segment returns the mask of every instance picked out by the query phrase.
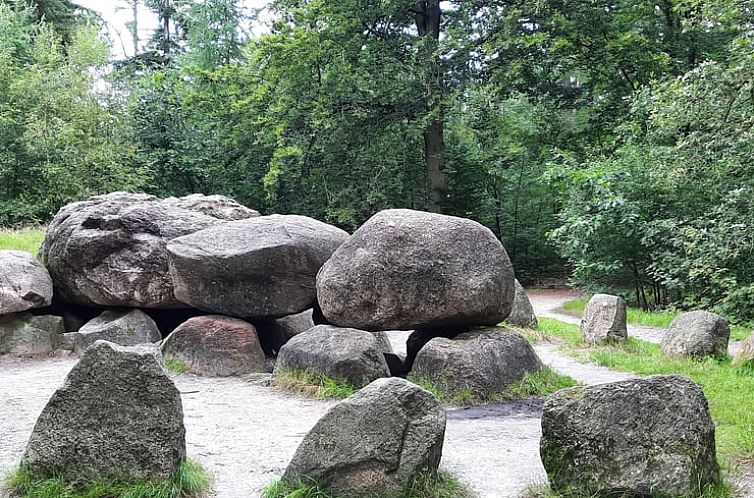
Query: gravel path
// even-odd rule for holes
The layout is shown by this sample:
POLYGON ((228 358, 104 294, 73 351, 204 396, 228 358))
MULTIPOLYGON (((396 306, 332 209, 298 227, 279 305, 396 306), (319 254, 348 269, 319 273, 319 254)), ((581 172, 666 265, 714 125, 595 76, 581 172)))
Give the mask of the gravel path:
MULTIPOLYGON (((216 481, 212 496, 220 498, 248 498, 260 496, 259 490, 281 474, 305 434, 332 404, 279 394, 270 388, 238 379, 216 379, 174 374, 174 381, 182 393, 189 456, 198 460, 213 472, 216 481)), ((527 487, 547 481, 539 456, 541 402, 534 399, 480 407, 449 409, 442 467, 453 472, 476 490, 480 498, 518 498, 527 487)), ((17 465, 37 417, 52 394, 62 383, 75 362, 74 358, 51 358, 31 361, 0 360, 0 473, 4 474, 17 465)), ((535 347, 543 361, 558 371, 584 383, 591 384, 622 380, 631 375, 579 362, 559 352, 555 344, 541 343, 535 347)), ((532 296, 535 309, 545 316, 562 317, 555 312, 569 296, 555 295, 532 296)))

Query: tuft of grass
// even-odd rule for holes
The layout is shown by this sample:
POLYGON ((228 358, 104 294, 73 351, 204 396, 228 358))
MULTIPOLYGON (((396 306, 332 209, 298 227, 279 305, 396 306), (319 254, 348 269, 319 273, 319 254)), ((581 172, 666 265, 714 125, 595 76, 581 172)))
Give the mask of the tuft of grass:
MULTIPOLYGON (((637 325, 659 328, 668 328, 674 319, 684 311, 675 309, 651 311, 647 311, 634 307, 627 307, 627 323, 637 325)), ((566 313, 581 316, 591 296, 584 296, 565 303, 563 309, 566 313)), ((744 340, 751 335, 750 327, 739 325, 732 325, 730 328, 732 340, 744 340)))
POLYGON ((487 396, 480 396, 471 389, 467 388, 452 391, 448 389, 446 383, 442 381, 425 377, 418 377, 410 376, 409 380, 435 395, 442 404, 457 406, 466 406, 493 403, 499 403, 512 400, 521 399, 544 397, 565 388, 572 387, 578 384, 572 378, 559 374, 548 366, 543 366, 536 371, 527 373, 521 380, 508 386, 504 391, 487 396))
MULTIPOLYGON (((547 485, 538 485, 530 488, 525 491, 521 498, 604 498, 604 493, 598 492, 592 493, 578 492, 569 490, 561 491, 554 491, 547 485)), ((701 494, 694 496, 684 498, 731 498, 733 495, 729 486, 723 483, 715 486, 707 486, 701 494)), ((610 494, 610 498, 634 498, 633 494, 610 494)))
MULTIPOLYGON (((449 473, 441 471, 437 475, 423 474, 419 477, 403 492, 380 494, 368 498, 475 498, 476 494, 469 488, 463 484, 455 477, 449 473)), ((313 482, 304 483, 296 486, 278 480, 266 487, 262 493, 263 498, 346 498, 335 494, 313 482)))
POLYGON ((161 482, 129 479, 113 482, 101 481, 82 487, 69 484, 57 477, 47 478, 38 478, 23 468, 16 470, 6 480, 6 486, 12 490, 19 498, 197 498, 205 495, 210 490, 212 483, 212 477, 199 463, 192 460, 186 460, 181 465, 173 477, 169 480, 161 482))
POLYGON ((711 414, 716 426, 717 451, 721 458, 732 465, 754 461, 754 414, 751 409, 754 404, 754 369, 731 366, 730 358, 716 359, 671 358, 663 355, 659 345, 631 338, 623 345, 596 346, 588 349, 581 342, 578 326, 552 320, 541 320, 540 329, 565 341, 563 348, 568 352, 590 362, 616 370, 644 376, 653 375, 682 375, 692 379, 701 386, 708 400, 711 414))
POLYGON ((287 369, 276 371, 273 377, 273 385, 283 390, 297 394, 322 400, 333 399, 341 399, 348 398, 356 392, 357 388, 343 380, 330 377, 323 374, 319 374, 306 370, 299 370, 287 369))
POLYGON ((22 229, 0 229, 0 250, 18 250, 28 252, 35 256, 39 253, 39 248, 44 238, 45 230, 42 228, 24 228, 22 229))
POLYGON ((170 358, 166 358, 164 362, 165 366, 169 371, 180 374, 184 374, 188 371, 188 367, 185 362, 176 359, 170 358))

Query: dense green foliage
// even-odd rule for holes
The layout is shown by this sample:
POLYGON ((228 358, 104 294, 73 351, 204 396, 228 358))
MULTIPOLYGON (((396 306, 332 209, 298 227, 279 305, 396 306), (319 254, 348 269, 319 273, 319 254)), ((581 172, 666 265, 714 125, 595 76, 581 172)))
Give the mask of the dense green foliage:
POLYGON ((301 213, 353 230, 378 210, 390 207, 427 209, 470 217, 488 226, 505 244, 522 281, 568 275, 579 285, 622 292, 640 307, 709 307, 742 321, 754 318, 753 222, 754 8, 749 0, 677 0, 616 2, 567 0, 381 1, 274 0, 269 3, 266 23, 250 31, 248 17, 238 0, 124 0, 125 9, 150 9, 161 26, 147 43, 136 40, 129 58, 112 62, 97 15, 66 0, 0 1, 0 226, 46 222, 62 204, 118 188, 171 196, 196 192, 227 194, 262 212, 301 213))

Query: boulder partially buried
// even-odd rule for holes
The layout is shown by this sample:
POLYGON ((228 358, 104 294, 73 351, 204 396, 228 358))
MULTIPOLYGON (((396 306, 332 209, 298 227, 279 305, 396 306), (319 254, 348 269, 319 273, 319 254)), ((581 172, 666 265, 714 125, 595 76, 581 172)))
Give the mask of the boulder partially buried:
POLYGON ((166 361, 176 361, 183 365, 188 373, 205 376, 234 376, 266 371, 266 359, 259 342, 254 326, 242 320, 223 316, 202 316, 189 319, 170 334, 162 344, 161 349, 166 361))
POLYGON ((584 341, 589 344, 601 344, 609 342, 623 342, 628 338, 626 304, 622 297, 603 294, 596 294, 590 299, 585 308, 581 324, 581 334, 584 341))
POLYGON ((307 331, 294 337, 280 349, 274 371, 276 375, 286 371, 307 371, 345 381, 357 388, 362 387, 378 378, 390 376, 390 372, 383 354, 389 343, 384 335, 376 335, 366 331, 323 325, 318 325, 307 331))
POLYGON ((181 400, 178 390, 163 370, 159 350, 150 346, 123 347, 100 340, 89 348, 67 377, 64 385, 53 394, 36 423, 20 465, 35 477, 46 478, 57 477, 71 484, 90 484, 96 481, 121 479, 125 476, 151 480, 167 480, 173 475, 185 458, 185 433, 181 400))
POLYGON ((514 280, 515 288, 514 299, 510 315, 507 317, 506 322, 516 327, 536 329, 538 325, 538 321, 534 313, 533 308, 525 290, 518 280, 514 280))
POLYGON ((173 308, 183 306, 175 298, 168 270, 167 241, 223 222, 215 218, 162 203, 158 198, 148 195, 117 192, 64 206, 49 224, 40 252, 42 260, 50 272, 57 296, 65 302, 87 306, 158 308, 173 308))
POLYGON ((340 496, 356 497, 387 496, 403 492, 419 475, 436 473, 441 458, 446 421, 445 411, 432 394, 403 379, 391 378, 376 380, 349 398, 332 407, 305 437, 283 475, 284 481, 294 486, 314 482, 340 496))
POLYGON ((471 220, 423 212, 402 209, 382 211, 371 218, 342 245, 322 268, 317 278, 317 291, 319 303, 326 319, 334 325, 369 330, 405 330, 464 325, 495 325, 507 317, 511 309, 514 293, 514 273, 506 251, 490 230, 471 220))
POLYGON ((191 194, 183 197, 172 197, 164 199, 163 203, 180 208, 197 212, 223 220, 233 221, 251 218, 260 216, 259 212, 242 205, 230 198, 220 195, 191 194))
POLYGON ((442 338, 431 339, 421 350, 413 363, 409 378, 430 381, 452 397, 467 396, 480 401, 493 399, 512 384, 520 380, 527 374, 539 370, 543 365, 530 344, 518 333, 500 329, 476 331, 459 335, 452 339, 442 338))
POLYGON ((24 357, 50 354, 63 345, 64 322, 62 317, 49 315, 41 316, 36 316, 29 313, 23 313, 0 316, 0 355, 7 355, 24 357))
POLYGON ((2 250, 0 254, 0 315, 21 312, 50 305, 52 301, 53 290, 52 281, 48 272, 31 254, 22 251, 2 250))
POLYGON ((115 311, 111 310, 105 311, 81 327, 79 331, 66 334, 66 340, 72 344, 74 352, 79 355, 83 354, 85 349, 99 340, 105 340, 123 346, 153 343, 160 341, 162 337, 154 320, 141 310, 131 310, 115 311))
POLYGON ((727 354, 730 332, 727 320, 722 316, 705 311, 692 311, 680 315, 674 319, 662 340, 662 350, 664 354, 671 356, 703 357, 708 356, 721 357, 727 354))
POLYGON ((587 387, 580 387, 562 390, 546 399, 542 419, 541 457, 553 489, 571 492, 580 496, 663 496, 674 497, 697 496, 705 486, 719 482, 719 472, 715 450, 715 426, 710 416, 706 399, 700 387, 687 378, 675 376, 658 376, 587 387))
POLYGON ((347 233, 335 227, 304 216, 288 215, 272 215, 227 223, 173 240, 167 245, 170 256, 170 271, 175 287, 175 294, 182 302, 204 311, 245 318, 275 318, 301 312, 312 307, 316 299, 315 278, 321 266, 348 237, 347 233))

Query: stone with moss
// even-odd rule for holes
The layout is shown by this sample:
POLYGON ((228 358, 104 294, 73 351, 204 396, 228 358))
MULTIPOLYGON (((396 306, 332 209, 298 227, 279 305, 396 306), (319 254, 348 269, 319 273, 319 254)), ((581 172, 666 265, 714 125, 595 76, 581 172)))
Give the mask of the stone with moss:
POLYGON ((578 496, 612 495, 682 497, 699 496, 705 487, 718 485, 720 479, 715 447, 715 427, 710 415, 706 398, 700 387, 688 378, 677 376, 657 376, 599 385, 562 390, 546 399, 543 410, 540 452, 552 488, 556 491, 574 493, 578 496))

